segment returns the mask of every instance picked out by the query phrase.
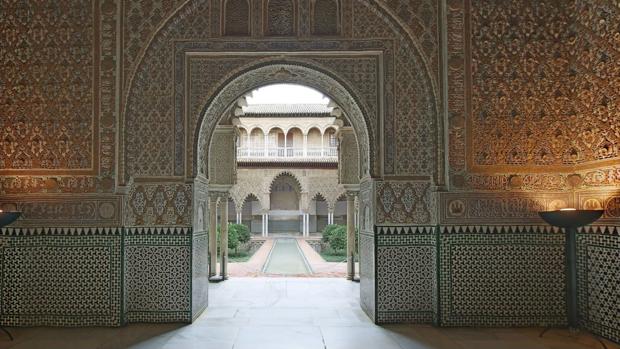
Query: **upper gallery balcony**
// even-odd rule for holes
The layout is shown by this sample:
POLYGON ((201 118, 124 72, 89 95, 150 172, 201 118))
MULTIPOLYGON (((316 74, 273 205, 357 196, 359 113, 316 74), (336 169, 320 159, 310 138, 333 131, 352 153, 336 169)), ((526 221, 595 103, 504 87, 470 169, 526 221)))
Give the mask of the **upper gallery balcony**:
POLYGON ((247 163, 338 163, 338 147, 336 134, 343 123, 339 117, 339 110, 326 105, 308 104, 267 104, 250 106, 238 109, 233 124, 238 128, 237 155, 237 162, 247 163))
POLYGON ((337 147, 333 146, 328 146, 323 148, 319 147, 296 148, 276 147, 261 148, 247 147, 237 148, 237 160, 244 162, 325 162, 337 162, 338 158, 337 147))

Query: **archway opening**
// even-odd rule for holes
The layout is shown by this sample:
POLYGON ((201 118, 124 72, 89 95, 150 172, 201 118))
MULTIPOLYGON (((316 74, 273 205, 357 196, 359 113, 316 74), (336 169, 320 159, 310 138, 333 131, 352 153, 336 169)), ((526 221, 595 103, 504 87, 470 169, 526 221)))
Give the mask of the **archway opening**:
MULTIPOLYGON (((270 250, 262 267, 262 272, 287 274, 285 270, 277 270, 270 267, 279 245, 278 239, 285 238, 296 240, 296 248, 307 267, 305 272, 297 271, 306 276, 327 276, 312 268, 311 262, 332 263, 320 254, 322 249, 337 250, 343 254, 339 273, 331 270, 329 276, 348 276, 350 269, 346 264, 346 244, 350 244, 347 226, 354 226, 353 213, 350 222, 347 218, 347 201, 341 199, 346 191, 354 191, 362 174, 369 171, 368 140, 364 135, 360 146, 359 136, 368 134, 360 109, 351 107, 351 112, 341 106, 338 100, 319 90, 310 82, 307 86, 301 80, 295 84, 267 84, 246 90, 232 100, 230 106, 221 109, 222 115, 217 117, 216 132, 210 137, 208 150, 211 160, 215 158, 215 149, 231 146, 235 149, 232 161, 211 162, 205 168, 213 188, 214 181, 219 186, 221 182, 210 180, 221 172, 234 173, 234 179, 226 184, 230 193, 255 193, 256 201, 260 200, 260 229, 258 229, 256 209, 250 209, 244 200, 235 221, 245 225, 252 233, 252 239, 267 246, 270 250), (345 245, 335 249, 330 249, 329 244, 335 244, 338 239, 328 239, 325 235, 329 224, 342 226, 337 231, 345 245), (354 170, 354 182, 344 182, 341 173, 342 166, 347 166, 354 170), (355 154, 353 156, 341 156, 340 150, 355 154), (231 166, 230 171, 222 171, 222 166, 231 166), (321 191, 322 195, 310 197, 310 193, 317 193, 321 191), (363 130, 359 131, 354 125, 358 125, 363 130), (249 214, 251 219, 242 217, 249 214), (347 137, 348 142, 340 142, 347 137)), ((349 102, 356 100, 344 90, 345 100, 349 102)))
POLYGON ((260 203, 258 199, 253 193, 247 195, 243 202, 238 219, 238 223, 245 225, 253 236, 261 236, 261 207, 260 203))
POLYGON ((289 236, 300 235, 300 216, 299 212, 300 206, 301 187, 295 178, 289 174, 282 174, 274 179, 270 187, 270 204, 269 229, 268 233, 272 236, 278 236, 282 234, 289 236))

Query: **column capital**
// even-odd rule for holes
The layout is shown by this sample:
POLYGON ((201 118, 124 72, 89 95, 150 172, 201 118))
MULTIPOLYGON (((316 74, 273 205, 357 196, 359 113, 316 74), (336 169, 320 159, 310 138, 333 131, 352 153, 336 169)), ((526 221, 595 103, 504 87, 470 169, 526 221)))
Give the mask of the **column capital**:
POLYGON ((342 186, 347 194, 351 193, 355 193, 356 196, 359 193, 360 189, 360 185, 358 184, 342 184, 342 186))
POLYGON ((210 198, 214 198, 223 199, 227 200, 229 197, 229 191, 232 187, 232 185, 226 184, 213 184, 209 186, 208 194, 210 198))

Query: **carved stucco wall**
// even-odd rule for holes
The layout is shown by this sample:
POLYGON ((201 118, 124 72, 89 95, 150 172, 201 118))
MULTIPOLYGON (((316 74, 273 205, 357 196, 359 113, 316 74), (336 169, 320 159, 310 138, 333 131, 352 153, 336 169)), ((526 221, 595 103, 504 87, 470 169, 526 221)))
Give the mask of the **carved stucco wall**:
POLYGON ((214 133, 208 150, 209 152, 208 158, 210 158, 209 167, 209 184, 222 184, 231 185, 235 183, 236 179, 236 141, 237 137, 234 126, 217 126, 214 133))
POLYGON ((339 183, 346 184, 358 184, 360 179, 359 154, 357 143, 355 136, 350 127, 344 127, 339 130, 338 137, 339 138, 338 145, 338 152, 339 162, 338 171, 339 183))
MULTIPOLYGON (((482 284, 473 287, 467 280, 476 279, 482 260, 492 259, 494 269, 517 270, 535 258, 549 267, 536 273, 551 276, 561 272, 563 236, 547 228, 537 215, 537 211, 571 207, 606 210, 597 227, 581 231, 579 238, 580 316, 583 324, 603 336, 618 341, 620 330, 617 318, 605 311, 606 305, 618 299, 618 292, 607 285, 615 281, 605 275, 614 268, 619 242, 617 227, 620 221, 620 168, 618 162, 619 125, 617 104, 618 80, 610 77, 618 75, 617 25, 620 11, 611 1, 529 1, 513 2, 449 0, 447 4, 447 28, 448 157, 451 191, 439 195, 439 223, 443 226, 440 235, 441 318, 445 325, 507 325, 524 324, 535 319, 540 323, 561 324, 565 321, 562 279, 546 286, 541 281, 525 278, 515 278, 530 288, 518 295, 495 291, 482 284), (501 300, 501 304, 521 303, 508 312, 501 306, 480 306, 479 296, 501 300), (546 299, 550 307, 544 311, 531 300, 546 299), (511 265, 500 256, 507 253, 515 257, 511 265), (519 244, 539 252, 531 257, 519 244)), ((491 275, 495 290, 510 289, 515 277, 505 272, 491 275)))
MULTIPOLYGON (((392 44, 382 50, 394 56, 396 64, 386 72, 386 109, 384 113, 385 125, 385 139, 393 140, 392 134, 396 133, 401 146, 387 144, 384 169, 387 174, 433 176, 437 139, 435 84, 431 72, 426 69, 426 59, 418 53, 419 44, 411 39, 386 13, 384 9, 372 3, 361 2, 355 6, 351 18, 354 29, 353 38, 386 36, 393 38, 392 44), (411 134, 431 134, 431 139, 420 137, 410 138, 411 134), (409 142, 419 142, 409 148, 417 151, 397 150, 410 145, 409 142), (376 31, 368 31, 369 26, 366 20, 377 26, 376 31), (395 108, 401 108, 406 112, 394 113, 395 108), (412 102, 412 96, 418 97, 412 102)), ((182 89, 182 82, 175 88, 172 84, 172 72, 185 62, 179 60, 175 63, 166 58, 174 45, 164 44, 173 39, 209 40, 209 33, 188 32, 207 7, 204 3, 196 1, 180 9, 175 18, 164 25, 145 53, 142 62, 133 76, 134 87, 128 91, 125 131, 127 163, 122 165, 127 176, 184 174, 183 163, 184 152, 188 152, 188 160, 193 150, 183 145, 175 147, 171 144, 193 139, 178 128, 174 134, 161 132, 166 120, 172 120, 170 106, 159 106, 154 99, 162 100, 158 96, 173 96, 176 88, 179 97, 187 95, 182 89), (151 144, 154 137, 134 137, 133 134, 158 135, 158 144, 151 144), (154 82, 140 88, 147 81, 154 82), (157 122, 145 122, 145 120, 157 120, 157 122)), ((369 75, 360 74, 363 70, 347 71, 349 61, 341 58, 321 61, 323 67, 341 81, 349 82, 348 86, 372 93, 375 102, 363 104, 364 108, 378 108, 377 92, 368 91, 369 87, 376 88, 376 83, 368 84, 369 75)), ((252 58, 232 55, 224 60, 219 56, 220 66, 213 65, 209 74, 204 74, 212 83, 201 82, 204 86, 212 90, 222 85, 222 81, 235 75, 235 67, 245 67, 252 58)), ((277 50, 278 46, 271 42, 251 42, 230 44, 219 50, 232 51, 277 50)), ((302 47, 307 50, 320 50, 323 45, 318 42, 306 44, 291 42, 278 45, 280 50, 293 52, 302 47)), ((176 51, 205 50, 198 42, 181 44, 176 51)), ((207 90, 200 94, 199 110, 209 101, 214 91, 207 90)), ((376 118, 369 126, 371 141, 378 138, 376 118)), ((180 117, 194 119, 198 114, 193 110, 181 111, 180 117)), ((340 44, 341 51, 353 47, 354 42, 340 44)), ((201 88, 190 90, 190 106, 194 103, 192 93, 201 88)), ((376 116, 381 111, 376 109, 367 114, 376 116)), ((209 45, 209 50, 217 52, 216 45, 209 45)), ((183 108, 182 99, 175 108, 183 108)), ((196 128, 192 126, 188 132, 193 132, 196 128)))
MULTIPOLYGON (((21 2, 6 8, 12 15, 0 19, 12 22, 2 28, 4 50, 0 94, 3 113, 0 189, 2 208, 17 207, 25 212, 21 226, 107 226, 138 225, 201 226, 196 214, 204 203, 194 197, 207 184, 184 184, 194 175, 198 121, 218 89, 243 72, 269 63, 301 65, 319 70, 345 86, 367 119, 369 145, 375 146, 373 173, 384 181, 362 181, 361 209, 362 305, 371 316, 384 322, 437 320, 439 314, 434 305, 401 288, 402 304, 389 297, 396 279, 426 280, 409 288, 426 292, 439 282, 438 276, 416 275, 412 270, 434 270, 435 259, 410 258, 412 250, 423 253, 454 246, 462 254, 438 255, 442 267, 466 258, 472 270, 462 267, 459 275, 475 275, 476 260, 489 260, 489 253, 472 246, 477 243, 492 245, 491 259, 509 251, 528 261, 528 253, 516 245, 515 240, 535 247, 549 239, 555 245, 540 253, 541 263, 556 261, 559 239, 547 230, 523 228, 523 224, 541 224, 534 212, 568 205, 607 209, 602 224, 617 225, 620 214, 620 167, 612 162, 618 162, 618 43, 617 38, 618 8, 610 2, 593 0, 574 2, 530 1, 514 2, 447 0, 447 42, 440 39, 441 1, 341 1, 341 35, 329 40, 261 39, 264 18, 259 0, 251 2, 251 38, 233 41, 222 38, 221 1, 102 0, 55 7, 54 3, 21 2), (448 158, 451 192, 433 194, 444 178, 440 91, 447 93, 448 158), (418 226, 439 223, 454 228, 429 231, 418 226), (58 38, 44 50, 34 50, 48 37, 58 38), (447 66, 442 67, 442 44, 446 47, 447 66), (334 55, 339 51, 358 51, 362 55, 334 55), (511 226, 487 227, 492 224, 520 225, 518 231, 511 226), (396 259, 408 267, 392 268, 396 259), (304 57, 293 52, 315 52, 304 57), (490 128, 491 121, 504 128, 490 128), (447 86, 440 82, 446 73, 447 86)), ((617 251, 617 228, 583 232, 580 239, 581 254, 589 262, 580 266, 581 284, 601 291, 615 279, 602 277, 615 266, 608 257, 617 251), (595 244, 606 248, 587 249, 595 244)), ((21 230, 42 246, 63 243, 74 233, 85 256, 97 239, 113 241, 110 254, 118 249, 124 231, 107 232, 90 228, 21 230)), ((133 254, 135 263, 167 255, 145 245, 161 243, 186 252, 190 239, 182 228, 174 242, 159 238, 169 230, 135 230, 148 236, 131 238, 144 253, 133 254)), ((585 324, 611 338, 618 338, 618 325, 613 318, 592 316, 612 298, 602 293, 580 300, 585 324)), ((309 0, 299 1, 298 35, 311 37, 312 12, 309 0)), ((63 318, 49 324, 118 324, 123 316, 117 313, 71 322, 63 318)), ((497 309, 477 325, 509 325, 497 309)), ((149 310, 183 309, 180 318, 191 318, 188 307, 162 303, 149 310)), ((194 235, 192 256, 206 251, 206 238, 194 235)), ((53 264, 73 256, 69 251, 47 250, 53 264)), ((35 324, 18 316, 3 320, 11 324, 35 324)), ((532 294, 557 301, 560 296, 542 293, 533 285, 532 294)), ((472 300, 472 308, 455 310, 475 316, 477 303, 472 300)), ((121 260, 115 256, 105 268, 116 270, 121 260)), ((207 300, 192 300, 194 309, 201 309, 207 300)), ((499 285, 509 285, 508 278, 494 275, 499 285)), ((536 305, 517 309, 521 316, 534 309, 536 305)), ((98 291, 120 297, 121 289, 98 291)), ((28 276, 11 293, 28 286, 28 276)), ((5 238, 17 249, 18 236, 5 238)), ((175 259, 173 265, 189 265, 187 260, 175 259)), ((461 304, 468 304, 468 295, 459 294, 461 304)), ((156 272, 157 278, 165 284, 165 273, 156 272)), ((133 286, 145 280, 138 274, 133 286)))
POLYGON ((620 139, 617 99, 618 81, 610 77, 618 75, 616 42, 611 23, 618 20, 618 9, 610 3, 595 1, 557 3, 553 1, 500 3, 492 1, 453 0, 448 2, 447 25, 449 140, 449 159, 452 188, 460 190, 486 190, 563 191, 618 186, 618 146, 620 139))
POLYGON ((117 196, 100 194, 114 192, 115 179, 117 110, 115 102, 119 90, 115 82, 115 62, 118 58, 116 47, 118 17, 116 1, 24 2, 5 4, 0 22, 3 52, 0 73, 0 137, 2 144, 0 152, 0 201, 30 212, 27 219, 34 225, 50 219, 51 212, 59 212, 60 219, 51 225, 118 225, 121 207, 117 196), (24 194, 35 194, 33 198, 22 200, 24 194), (81 214, 88 216, 83 223, 79 223, 81 214))
POLYGON ((230 196, 238 209, 240 209, 247 198, 251 195, 257 198, 263 210, 267 211, 270 207, 270 198, 271 186, 276 179, 283 175, 288 175, 292 177, 298 185, 300 190, 300 210, 308 210, 309 204, 319 193, 327 202, 329 207, 333 207, 338 199, 345 193, 345 189, 338 183, 338 173, 336 169, 298 169, 290 168, 248 169, 237 169, 237 182, 230 190, 230 196))

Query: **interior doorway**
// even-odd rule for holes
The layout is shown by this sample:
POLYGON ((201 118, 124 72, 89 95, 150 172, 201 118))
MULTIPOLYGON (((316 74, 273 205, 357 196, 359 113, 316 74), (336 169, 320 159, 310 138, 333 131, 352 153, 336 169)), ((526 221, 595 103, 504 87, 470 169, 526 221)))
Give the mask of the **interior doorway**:
POLYGON ((227 222, 219 221, 219 234, 228 234, 227 238, 216 239, 219 250, 211 249, 211 253, 218 253, 216 270, 225 270, 226 274, 212 275, 214 280, 238 276, 266 276, 335 277, 356 279, 357 267, 355 255, 358 251, 355 231, 357 214, 345 194, 356 195, 360 174, 358 142, 347 112, 333 99, 314 88, 300 84, 270 84, 247 91, 234 101, 216 127, 228 130, 228 138, 222 136, 223 131, 210 141, 234 145, 234 161, 225 165, 234 166, 235 180, 215 188, 229 199, 227 222), (343 166, 357 169, 357 183, 344 183, 341 174, 343 166), (342 156, 341 151, 356 152, 355 158, 342 156), (349 136, 354 142, 339 142, 349 136), (347 149, 353 143, 356 149, 347 149))

